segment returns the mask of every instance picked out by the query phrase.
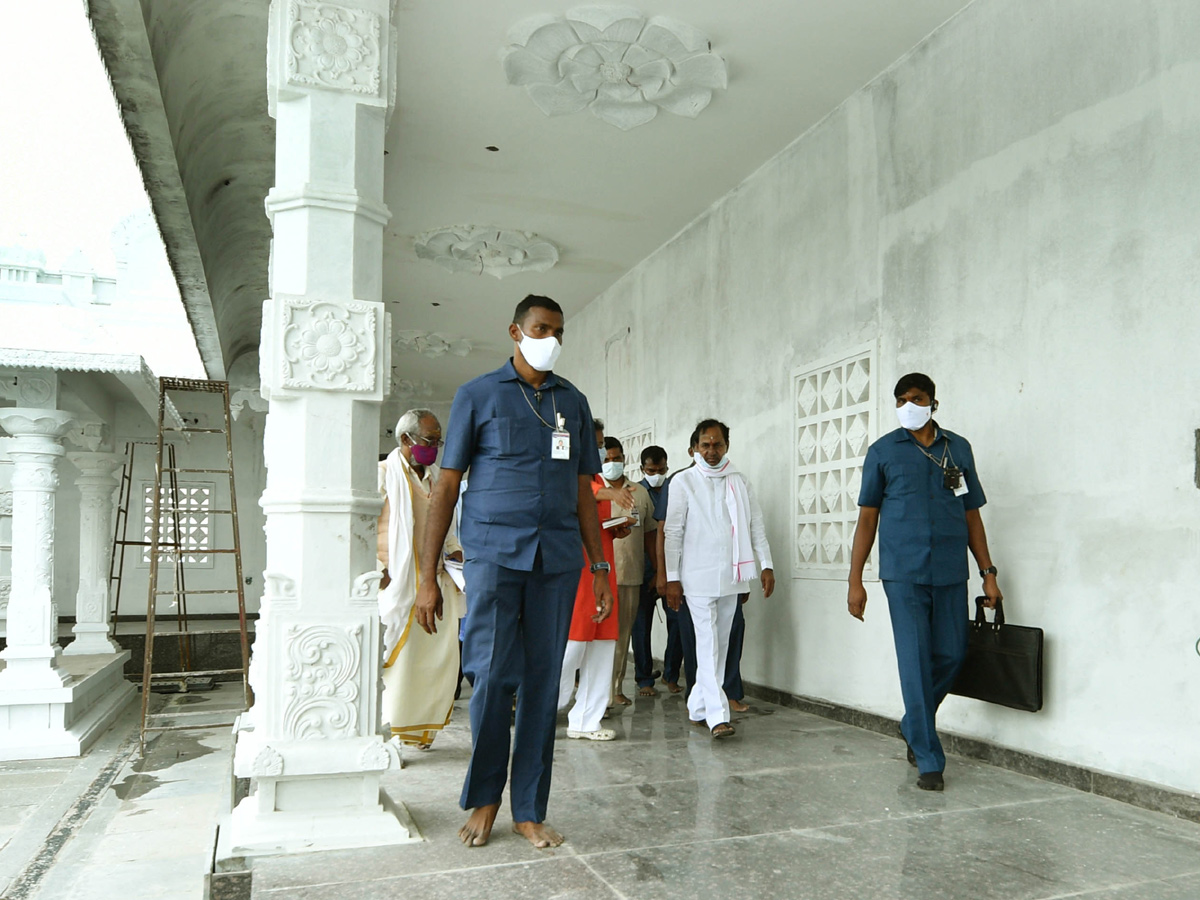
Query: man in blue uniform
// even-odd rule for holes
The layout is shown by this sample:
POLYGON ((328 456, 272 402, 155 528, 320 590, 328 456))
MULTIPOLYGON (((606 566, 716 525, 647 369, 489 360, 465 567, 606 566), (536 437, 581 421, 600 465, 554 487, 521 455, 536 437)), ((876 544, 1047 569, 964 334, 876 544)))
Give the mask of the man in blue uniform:
POLYGON ((894 390, 900 427, 871 444, 864 463, 849 581, 848 604, 849 613, 862 621, 867 597, 861 576, 878 531, 880 543, 879 572, 888 601, 905 710, 900 730, 908 746, 908 761, 919 769, 918 788, 943 791, 945 756, 934 726, 937 709, 955 681, 966 653, 968 634, 968 547, 978 563, 989 608, 1002 598, 979 510, 986 502, 968 441, 939 427, 931 416, 937 408, 934 383, 926 375, 914 373, 901 377, 894 390))
MULTIPOLYGON (((456 392, 445 438, 442 473, 433 495, 421 549, 419 573, 436 571, 438 556, 451 521, 463 473, 470 469, 469 485, 463 494, 460 530, 469 605, 464 630, 463 669, 473 687, 470 709, 473 749, 460 803, 472 813, 458 835, 469 846, 483 846, 489 839, 508 775, 510 727, 514 694, 517 698, 512 753, 510 798, 515 830, 539 848, 558 846, 564 838, 544 824, 551 779, 559 682, 585 547, 591 564, 598 622, 610 615, 613 604, 591 480, 600 470, 588 401, 578 389, 552 372, 564 336, 562 309, 553 299, 530 295, 518 305, 509 332, 515 346, 513 356, 502 368, 466 383, 456 392)), ((415 607, 417 624, 430 633, 442 615, 442 598, 435 579, 421 579, 415 607)))

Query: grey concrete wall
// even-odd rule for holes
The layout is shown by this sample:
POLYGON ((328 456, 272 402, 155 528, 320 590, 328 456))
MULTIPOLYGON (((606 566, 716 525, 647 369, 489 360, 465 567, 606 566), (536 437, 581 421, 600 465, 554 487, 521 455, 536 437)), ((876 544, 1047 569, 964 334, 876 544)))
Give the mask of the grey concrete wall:
POLYGON ((1041 754, 1190 791, 1200 791, 1200 618, 1194 596, 1200 577, 1200 493, 1194 483, 1194 431, 1200 424, 1200 369, 1192 359, 1200 324, 1194 295, 1200 268, 1200 91, 1200 5, 1187 0, 978 0, 571 319, 561 371, 584 389, 615 435, 649 424, 679 468, 687 435, 700 416, 717 415, 732 425, 731 453, 762 495, 781 588, 773 599, 750 601, 743 676, 775 687, 895 716, 901 709, 885 596, 874 582, 864 625, 847 616, 844 572, 823 580, 793 577, 794 371, 869 343, 878 347, 879 430, 895 428, 889 389, 900 374, 922 369, 938 382, 939 422, 971 439, 990 503, 983 510, 1010 620, 1046 629, 1046 709, 1029 715, 951 696, 938 719, 943 728, 1041 754))

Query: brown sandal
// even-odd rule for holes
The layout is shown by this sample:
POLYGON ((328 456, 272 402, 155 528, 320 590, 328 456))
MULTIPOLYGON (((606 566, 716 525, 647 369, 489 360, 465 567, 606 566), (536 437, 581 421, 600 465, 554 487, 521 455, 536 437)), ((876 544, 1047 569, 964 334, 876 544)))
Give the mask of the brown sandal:
POLYGON ((720 723, 712 728, 711 733, 714 739, 726 738, 735 734, 737 730, 729 723, 720 723))

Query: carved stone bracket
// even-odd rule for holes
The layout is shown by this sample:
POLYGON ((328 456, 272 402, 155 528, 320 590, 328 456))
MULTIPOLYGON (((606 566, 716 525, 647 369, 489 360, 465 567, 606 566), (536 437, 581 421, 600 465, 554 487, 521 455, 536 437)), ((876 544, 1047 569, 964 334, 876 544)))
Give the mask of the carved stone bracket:
POLYGON ((380 97, 382 77, 381 21, 379 16, 367 11, 328 3, 291 0, 288 6, 287 78, 291 84, 333 89, 380 97))
POLYGON ((387 345, 388 322, 383 303, 359 301, 339 302, 282 296, 268 301, 264 306, 264 364, 262 368, 267 396, 317 390, 351 392, 363 399, 382 400, 390 367, 390 349, 387 345))

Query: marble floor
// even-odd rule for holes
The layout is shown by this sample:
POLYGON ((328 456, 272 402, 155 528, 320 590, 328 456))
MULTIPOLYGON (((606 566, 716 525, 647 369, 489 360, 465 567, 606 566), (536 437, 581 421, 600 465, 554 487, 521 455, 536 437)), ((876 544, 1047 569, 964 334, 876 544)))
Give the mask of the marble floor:
MULTIPOLYGON (((610 719, 620 738, 608 745, 567 740, 561 723, 549 822, 568 836, 561 848, 539 852, 509 831, 506 804, 487 848, 465 848, 454 836, 464 817, 456 802, 469 747, 464 699, 450 727, 428 752, 405 751, 405 769, 386 775, 388 792, 406 804, 426 840, 416 845, 253 860, 252 892, 258 900, 390 898, 686 898, 725 896, 819 900, 991 900, 1200 900, 1200 825, 956 757, 948 763, 945 794, 918 792, 900 740, 752 699, 752 712, 735 717, 739 735, 716 743, 702 730, 688 725, 682 699, 664 692, 610 719)), ((229 735, 224 729, 159 737, 143 761, 130 751, 133 718, 127 715, 84 759, 0 764, 0 894, 13 898, 182 900, 202 897, 217 811, 228 792, 229 735)), ((163 702, 220 705, 220 694, 163 702)))

